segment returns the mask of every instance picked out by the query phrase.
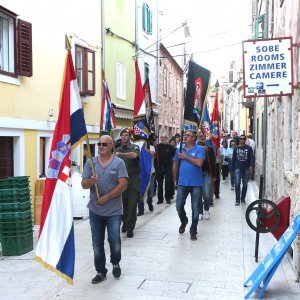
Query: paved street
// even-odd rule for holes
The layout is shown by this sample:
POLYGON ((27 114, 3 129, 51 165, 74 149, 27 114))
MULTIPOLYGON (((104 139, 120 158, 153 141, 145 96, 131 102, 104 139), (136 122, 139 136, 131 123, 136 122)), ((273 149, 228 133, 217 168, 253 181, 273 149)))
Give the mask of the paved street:
MULTIPOLYGON (((90 229, 88 220, 80 220, 75 222, 76 265, 74 285, 69 285, 62 279, 42 266, 34 260, 34 251, 18 257, 6 257, 0 256, 0 299, 10 300, 43 299, 174 299, 218 299, 239 300, 243 299, 249 288, 244 288, 243 283, 257 266, 254 257, 255 232, 250 229, 245 221, 245 211, 247 206, 234 207, 234 192, 230 190, 230 183, 221 183, 221 199, 215 200, 215 205, 211 210, 211 219, 199 221, 197 241, 191 241, 188 232, 182 235, 177 234, 180 223, 176 211, 174 201, 169 205, 165 204, 157 205, 155 200, 154 212, 150 214, 146 204, 146 211, 144 216, 139 217, 134 238, 130 240, 122 233, 122 276, 117 281, 112 275, 108 256, 107 263, 108 269, 107 280, 99 284, 94 285, 89 282, 95 275, 90 229)), ((292 270, 289 259, 285 257, 265 292, 263 299, 300 299, 300 285, 295 281, 296 277, 292 270)), ((260 262, 275 243, 271 234, 263 234, 260 239, 259 260, 260 262)), ((257 187, 250 181, 246 201, 249 203, 257 198, 257 187)), ((36 246, 38 229, 36 226, 34 234, 36 246)), ((255 292, 249 299, 257 299, 255 292)), ((190 209, 188 204, 188 214, 190 218, 190 209)))

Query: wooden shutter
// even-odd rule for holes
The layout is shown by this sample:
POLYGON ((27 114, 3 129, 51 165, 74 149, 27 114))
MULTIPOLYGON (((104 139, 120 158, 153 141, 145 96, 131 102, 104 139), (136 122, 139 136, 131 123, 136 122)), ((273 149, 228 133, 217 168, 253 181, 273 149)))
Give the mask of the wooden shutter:
POLYGON ((18 44, 17 48, 18 50, 18 73, 23 76, 30 77, 32 76, 32 27, 31 23, 18 19, 18 41, 17 39, 18 44))

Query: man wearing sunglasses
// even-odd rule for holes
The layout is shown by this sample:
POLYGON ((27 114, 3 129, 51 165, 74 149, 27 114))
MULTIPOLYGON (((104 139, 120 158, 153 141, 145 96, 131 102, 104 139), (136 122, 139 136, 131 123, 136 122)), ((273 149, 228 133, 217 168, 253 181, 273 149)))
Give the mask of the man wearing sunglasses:
POLYGON ((234 148, 232 159, 232 169, 234 173, 235 181, 235 186, 236 200, 235 205, 237 206, 241 204, 246 204, 245 198, 246 198, 248 180, 249 178, 249 170, 252 169, 253 157, 253 151, 251 146, 245 144, 246 140, 246 135, 242 134, 239 139, 239 145, 234 148), (240 186, 241 181, 242 179, 242 194, 240 186))
POLYGON ((121 146, 116 149, 115 155, 124 160, 127 170, 129 177, 128 185, 127 189, 123 192, 122 196, 123 206, 123 221, 122 232, 127 232, 127 237, 131 239, 134 235, 133 231, 135 227, 137 219, 137 204, 140 198, 140 170, 139 155, 140 151, 138 145, 131 143, 131 132, 128 128, 124 128, 120 133, 121 142, 121 146))
POLYGON ((181 152, 178 148, 174 157, 173 170, 174 184, 177 189, 176 207, 181 224, 179 228, 179 234, 184 234, 188 220, 184 206, 185 206, 187 196, 191 193, 192 220, 190 228, 190 236, 191 240, 197 240, 197 228, 200 211, 200 199, 202 199, 202 191, 203 181, 202 168, 205 158, 205 147, 196 144, 196 132, 191 130, 187 130, 184 137, 184 145, 181 152), (179 166, 179 159, 180 161, 180 169, 179 166), (177 184, 177 177, 178 179, 178 187, 177 184))
POLYGON ((121 259, 121 248, 120 229, 123 210, 122 207, 122 192, 127 189, 128 176, 125 164, 123 160, 117 157, 112 154, 113 144, 112 137, 105 135, 100 137, 98 144, 98 156, 92 158, 92 161, 96 175, 94 177, 90 161, 86 162, 82 175, 82 187, 85 189, 90 189, 90 200, 88 204, 94 254, 94 263, 97 274, 92 280, 93 285, 106 279, 107 270, 105 266, 106 264, 106 259, 104 247, 105 233, 107 227, 108 240, 110 246, 111 258, 110 262, 113 266, 112 273, 115 278, 119 278, 121 274, 121 269, 119 263, 121 259), (97 195, 95 185, 98 184, 99 199, 97 195))

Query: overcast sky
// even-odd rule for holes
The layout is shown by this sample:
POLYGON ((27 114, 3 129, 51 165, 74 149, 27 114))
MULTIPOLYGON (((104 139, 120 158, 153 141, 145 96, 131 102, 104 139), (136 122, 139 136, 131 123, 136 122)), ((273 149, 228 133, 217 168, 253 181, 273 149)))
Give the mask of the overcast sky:
MULTIPOLYGON (((215 80, 228 71, 231 60, 242 61, 242 41, 250 38, 251 28, 251 0, 187 0, 183 1, 165 0, 160 0, 159 4, 162 14, 160 18, 161 26, 168 28, 162 35, 163 36, 177 28, 186 20, 189 26, 191 38, 184 38, 183 30, 178 30, 162 41, 167 46, 172 45, 186 41, 186 53, 194 53, 194 61, 208 69, 212 72, 212 80, 215 80), (239 44, 234 46, 229 46, 233 44, 239 44), (220 48, 216 50, 213 49, 220 48)), ((168 48, 172 55, 181 55, 183 52, 183 46, 176 46, 178 47, 168 48)))

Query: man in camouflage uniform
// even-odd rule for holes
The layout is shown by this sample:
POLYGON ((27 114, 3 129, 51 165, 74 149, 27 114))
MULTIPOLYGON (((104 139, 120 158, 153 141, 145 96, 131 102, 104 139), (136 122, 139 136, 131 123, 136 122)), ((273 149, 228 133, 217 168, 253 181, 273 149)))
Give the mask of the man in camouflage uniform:
POLYGON ((128 186, 126 190, 122 193, 123 209, 123 221, 122 232, 127 232, 127 237, 132 238, 137 218, 137 204, 140 197, 140 175, 139 152, 140 154, 139 146, 131 143, 130 141, 131 137, 131 133, 128 128, 124 128, 120 133, 121 141, 121 146, 116 149, 116 156, 117 156, 124 160, 127 170, 129 178, 128 182, 128 186))

